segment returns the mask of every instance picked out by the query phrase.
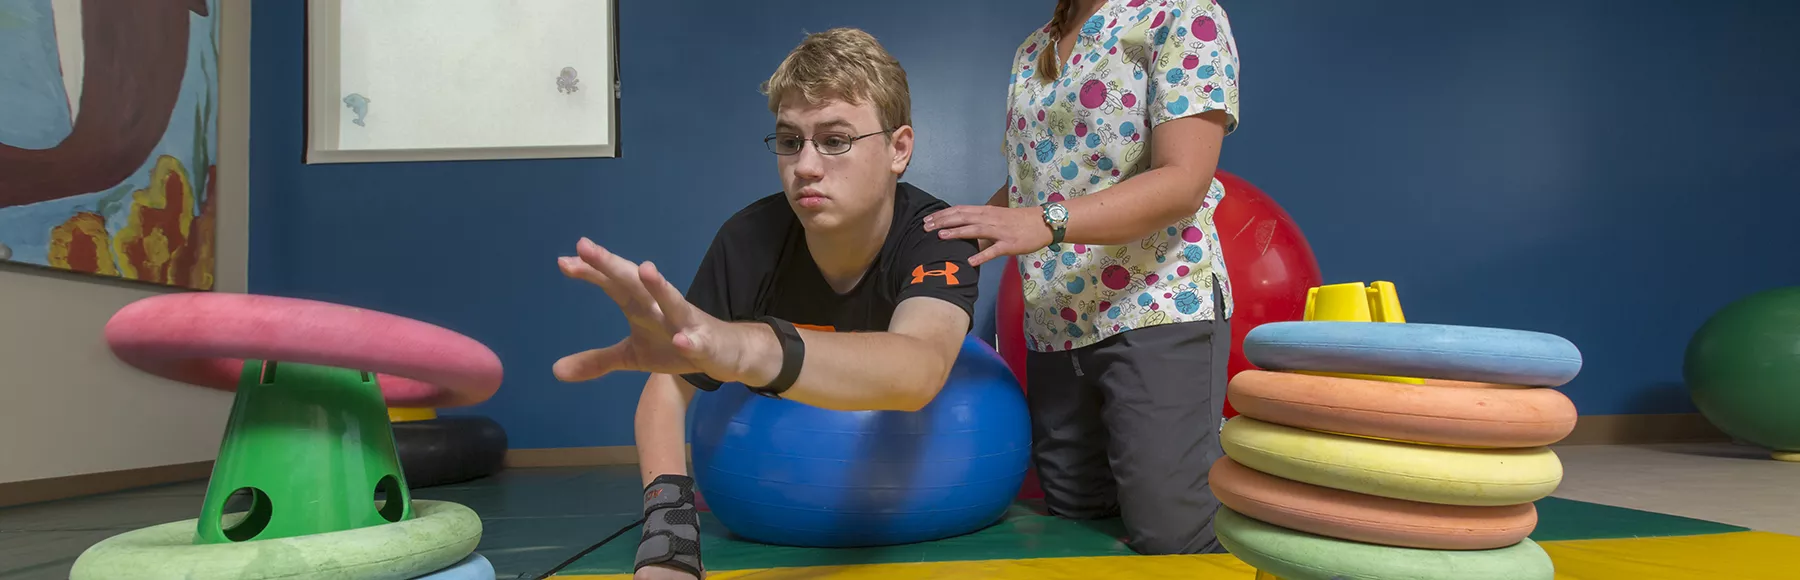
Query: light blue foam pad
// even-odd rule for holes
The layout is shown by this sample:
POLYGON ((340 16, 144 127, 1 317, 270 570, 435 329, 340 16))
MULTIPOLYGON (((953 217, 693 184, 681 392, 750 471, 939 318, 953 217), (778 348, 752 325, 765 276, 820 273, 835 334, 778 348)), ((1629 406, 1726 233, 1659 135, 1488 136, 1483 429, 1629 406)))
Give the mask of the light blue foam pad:
POLYGON ((489 561, 479 554, 472 553, 467 558, 448 568, 419 577, 415 580, 495 580, 497 576, 495 569, 489 561))
POLYGON ((1257 366, 1270 371, 1304 371, 1346 373, 1485 382, 1540 387, 1556 387, 1567 383, 1579 373, 1583 360, 1576 346, 1560 336, 1532 331, 1438 324, 1316 321, 1266 323, 1251 330, 1242 343, 1246 358, 1257 366))

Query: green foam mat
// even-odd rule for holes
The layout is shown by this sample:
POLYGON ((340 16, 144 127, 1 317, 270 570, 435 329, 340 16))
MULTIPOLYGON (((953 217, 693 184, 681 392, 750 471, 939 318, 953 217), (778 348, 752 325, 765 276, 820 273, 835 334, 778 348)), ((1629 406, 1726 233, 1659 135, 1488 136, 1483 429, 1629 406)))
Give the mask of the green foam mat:
POLYGON ((1530 537, 1537 542, 1567 540, 1614 539, 1715 534, 1746 531, 1748 528, 1704 520, 1559 498, 1551 497, 1536 502, 1539 514, 1539 524, 1530 537))
MULTIPOLYGON (((769 568, 1019 558, 1070 557, 1133 554, 1119 539, 1125 534, 1118 519, 1078 521, 1042 515, 1029 504, 1016 503, 999 523, 976 532, 933 542, 870 548, 804 548, 761 544, 733 537, 709 511, 701 514, 703 564, 711 571, 769 568)), ((562 570, 561 575, 630 573, 639 533, 634 530, 603 546, 562 570)))
MULTIPOLYGON (((801 548, 760 544, 734 538, 710 512, 701 514, 703 558, 708 571, 841 565, 1130 555, 1134 553, 1123 544, 1124 528, 1117 518, 1093 521, 1077 521, 1044 515, 1036 503, 1017 503, 999 524, 974 533, 932 542, 875 548, 801 548)), ((1742 531, 1746 528, 1689 518, 1557 498, 1547 498, 1538 502, 1540 523, 1530 538, 1537 541, 1701 535, 1742 531)), ((632 530, 560 571, 565 575, 630 573, 639 532, 632 530)))

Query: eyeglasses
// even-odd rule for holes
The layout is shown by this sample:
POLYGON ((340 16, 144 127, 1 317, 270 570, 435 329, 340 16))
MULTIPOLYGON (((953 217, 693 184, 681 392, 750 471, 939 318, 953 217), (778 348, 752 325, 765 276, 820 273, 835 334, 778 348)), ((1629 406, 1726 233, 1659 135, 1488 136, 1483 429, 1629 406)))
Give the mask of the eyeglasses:
POLYGON ((854 142, 868 137, 889 133, 889 129, 856 136, 838 133, 822 133, 810 139, 792 133, 775 133, 766 137, 764 141, 770 151, 778 155, 793 155, 799 153, 806 142, 812 142, 816 150, 823 155, 838 155, 848 152, 854 142))

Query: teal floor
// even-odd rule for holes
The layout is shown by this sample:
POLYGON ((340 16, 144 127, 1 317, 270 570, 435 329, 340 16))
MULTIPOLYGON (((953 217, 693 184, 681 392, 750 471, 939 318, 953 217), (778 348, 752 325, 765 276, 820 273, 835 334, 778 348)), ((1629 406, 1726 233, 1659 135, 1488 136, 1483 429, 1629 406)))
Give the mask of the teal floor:
MULTIPOLYGON (((938 541, 898 546, 852 549, 819 549, 769 546, 736 539, 710 514, 702 514, 703 555, 707 569, 714 571, 815 566, 1130 555, 1134 554, 1120 539, 1126 534, 1119 519, 1077 521, 1044 515, 1040 504, 1019 503, 998 524, 970 534, 938 541)), ((1551 497, 1538 501, 1539 523, 1530 538, 1539 541, 1630 538, 1714 534, 1746 530, 1741 527, 1694 519, 1551 497)), ((628 574, 636 545, 632 541, 613 541, 561 571, 565 574, 628 574)))
MULTIPOLYGON (((636 466, 598 467, 509 470, 475 482, 415 490, 415 498, 458 502, 474 509, 483 516, 484 536, 478 551, 492 562, 500 579, 533 578, 637 519, 642 506, 636 466)), ((0 509, 0 580, 67 580, 70 567, 83 550, 107 537, 145 526, 197 517, 206 483, 198 481, 76 499, 0 509)), ((628 533, 619 540, 635 543, 636 537, 628 533)))
MULTIPOLYGON (((484 536, 478 550, 493 563, 500 579, 534 578, 637 519, 642 504, 636 466, 574 468, 511 470, 469 483, 416 490, 415 498, 451 501, 471 507, 483 516, 484 536)), ((735 540, 708 514, 703 525, 708 569, 718 570, 809 565, 1129 554, 1117 539, 1123 532, 1117 520, 1075 522, 1041 515, 1033 506, 1021 504, 1000 524, 973 534, 937 542, 876 549, 824 550, 774 547, 735 540)), ((107 537, 133 529, 197 516, 205 488, 204 482, 192 482, 0 510, 0 580, 65 580, 73 561, 87 547, 107 537)), ((1718 523, 1549 497, 1539 502, 1540 524, 1532 538, 1542 541, 1720 533, 1744 529, 1718 523)), ((628 571, 637 536, 634 529, 566 569, 564 573, 614 573, 628 571)))

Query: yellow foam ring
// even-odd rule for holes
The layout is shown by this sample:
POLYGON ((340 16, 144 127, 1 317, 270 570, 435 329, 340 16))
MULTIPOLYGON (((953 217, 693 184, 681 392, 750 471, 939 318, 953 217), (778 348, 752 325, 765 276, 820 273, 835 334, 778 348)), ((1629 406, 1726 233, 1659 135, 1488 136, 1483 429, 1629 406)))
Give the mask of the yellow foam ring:
POLYGON ((1493 447, 1484 447, 1461 445, 1438 443, 1430 443, 1402 440, 1366 435, 1362 435, 1326 430, 1313 430, 1317 432, 1340 436, 1357 438, 1411 445, 1428 446, 1456 449, 1493 449, 1493 447))
POLYGON ((1559 458, 1547 447, 1512 449, 1478 449, 1420 445, 1332 434, 1283 426, 1239 415, 1226 422, 1220 438, 1226 454, 1245 466, 1274 476, 1331 488, 1391 498, 1448 505, 1499 506, 1533 502, 1551 494, 1561 482, 1563 471, 1559 458))
MULTIPOLYGON (((1320 286, 1309 289, 1303 320, 1308 321, 1336 321, 1405 323, 1404 315, 1399 303, 1395 284, 1385 281, 1375 281, 1372 285, 1356 282, 1320 286)), ((1423 379, 1406 377, 1308 371, 1295 371, 1303 374, 1395 382, 1410 384, 1424 384, 1423 379)))
POLYGON ((1316 371, 1290 371, 1300 374, 1345 378, 1382 381, 1423 385, 1424 381, 1418 378, 1393 376, 1371 375, 1347 373, 1339 373, 1316 371))
MULTIPOLYGON (((1791 554, 1800 552, 1800 537, 1764 532, 1735 532, 1719 534, 1650 538, 1550 541, 1538 543, 1551 556, 1558 580, 1596 580, 1622 578, 1634 580, 1720 580, 1783 579, 1794 578, 1791 554)), ((793 580, 819 578, 845 580, 975 578, 999 580, 1090 580, 1096 578, 1178 578, 1202 580, 1267 580, 1271 578, 1228 554, 1207 555, 1082 557, 805 567, 708 572, 708 579, 793 580)), ((556 575, 561 580, 630 580, 631 574, 556 575)))
POLYGON ((390 422, 404 422, 430 420, 437 417, 434 409, 430 408, 389 408, 388 411, 390 422))

